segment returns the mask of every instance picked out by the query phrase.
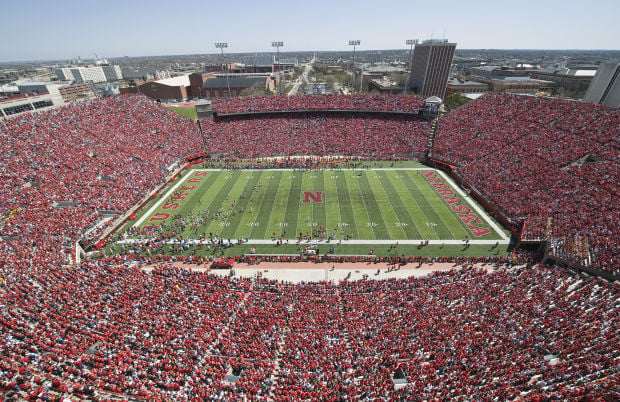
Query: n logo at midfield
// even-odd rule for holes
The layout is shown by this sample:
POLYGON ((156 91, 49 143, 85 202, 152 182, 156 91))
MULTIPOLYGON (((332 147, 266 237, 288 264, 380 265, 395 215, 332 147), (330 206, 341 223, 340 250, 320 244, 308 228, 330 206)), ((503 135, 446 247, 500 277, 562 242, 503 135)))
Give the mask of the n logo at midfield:
POLYGON ((314 192, 304 191, 304 196, 303 203, 307 203, 312 202, 321 203, 323 202, 322 197, 322 191, 318 191, 314 192))

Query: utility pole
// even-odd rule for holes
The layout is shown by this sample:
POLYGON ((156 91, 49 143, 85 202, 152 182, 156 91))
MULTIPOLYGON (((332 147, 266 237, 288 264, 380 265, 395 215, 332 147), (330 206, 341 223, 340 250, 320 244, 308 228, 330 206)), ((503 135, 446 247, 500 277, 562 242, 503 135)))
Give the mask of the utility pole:
POLYGON ((277 51, 277 69, 279 80, 279 95, 282 95, 282 77, 280 73, 280 63, 279 48, 284 46, 283 45, 283 41, 276 41, 272 42, 272 47, 276 47, 277 51))
POLYGON ((403 94, 406 94, 408 91, 408 87, 411 79, 412 63, 412 58, 413 46, 418 44, 418 39, 410 39, 406 40, 406 45, 410 45, 409 60, 409 75, 407 81, 404 86, 404 89, 403 94))
MULTIPOLYGON (((223 49, 228 47, 228 43, 226 42, 215 42, 215 47, 220 49, 221 51, 222 58, 224 59, 224 51, 223 49)), ((228 97, 230 98, 231 97, 231 93, 228 74, 229 67, 227 62, 226 71, 226 78, 228 93, 228 97)))
POLYGON ((353 47, 353 57, 352 76, 352 80, 351 91, 352 95, 355 89, 355 54, 356 46, 359 46, 361 42, 359 41, 361 40, 349 40, 348 44, 353 47))

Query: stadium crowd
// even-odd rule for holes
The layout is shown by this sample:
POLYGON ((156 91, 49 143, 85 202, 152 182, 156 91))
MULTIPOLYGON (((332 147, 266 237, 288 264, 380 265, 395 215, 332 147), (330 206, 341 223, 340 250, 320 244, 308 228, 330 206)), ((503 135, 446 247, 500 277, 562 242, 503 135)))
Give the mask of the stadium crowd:
POLYGON ((502 94, 488 94, 460 108, 441 119, 431 153, 432 157, 456 165, 456 171, 511 217, 525 221, 524 238, 551 238, 559 253, 580 257, 582 263, 590 250, 597 266, 620 275, 620 243, 618 191, 617 184, 620 180, 620 110, 602 106, 572 101, 502 94))
POLYGON ((393 95, 389 96, 381 95, 370 96, 366 95, 352 95, 348 96, 330 95, 297 95, 291 96, 275 95, 273 96, 257 96, 238 98, 217 98, 212 101, 212 109, 219 114, 227 114, 257 112, 282 111, 325 110, 360 111, 387 111, 417 113, 424 106, 424 98, 410 95, 393 95))
POLYGON ((110 393, 148 399, 214 399, 265 398, 294 400, 307 399, 344 399, 469 397, 510 399, 521 398, 587 398, 618 395, 617 351, 619 318, 616 306, 620 288, 595 278, 584 279, 565 270, 540 267, 497 271, 493 273, 467 268, 420 278, 374 281, 286 284, 271 281, 230 278, 161 265, 148 274, 120 257, 110 257, 60 269, 50 252, 38 251, 39 264, 13 271, 2 283, 2 303, 11 307, 0 310, 1 339, 0 382, 1 391, 21 399, 63 394, 81 397, 110 393), (405 373, 409 385, 395 392, 391 377, 399 366, 405 373), (237 374, 237 382, 225 380, 229 374, 237 374))
POLYGON ((381 159, 391 159, 408 156, 415 152, 421 155, 427 147, 430 130, 430 123, 409 117, 390 117, 380 118, 355 114, 347 117, 332 117, 327 115, 311 113, 303 117, 276 118, 264 117, 215 122, 211 120, 202 121, 202 125, 206 138, 207 148, 213 154, 222 154, 228 157, 243 157, 285 155, 332 155, 336 154, 348 156, 359 155, 366 158, 381 159))
MULTIPOLYGON (((427 277, 379 281, 288 284, 270 281, 230 278, 180 269, 163 262, 151 271, 141 270, 140 259, 124 254, 68 264, 63 252, 108 212, 123 213, 164 180, 171 166, 203 145, 194 125, 146 98, 139 96, 108 98, 74 104, 53 111, 21 116, 0 122, 1 148, 0 235, 0 392, 5 400, 106 399, 110 397, 177 400, 198 399, 426 399, 468 397, 484 399, 590 399, 619 397, 619 286, 601 279, 580 277, 567 270, 542 266, 485 272, 468 267, 427 277), (399 367, 406 374, 408 385, 395 391, 391 378, 399 367)), ((387 137, 380 135, 359 138, 373 154, 387 137)), ((248 136, 230 137, 228 147, 245 154, 248 136)), ((299 136, 311 134, 313 122, 301 119, 300 124, 299 136)), ((403 142, 388 151, 410 150, 411 144, 403 142)), ((614 176, 603 182, 614 192, 614 176)), ((263 119, 252 119, 246 125, 267 124, 263 119)), ((338 127, 361 123, 345 120, 338 127)), ((381 130, 391 123, 375 122, 381 130)))
POLYGON ((102 211, 124 212, 134 205, 152 189, 163 182, 171 166, 201 145, 196 128, 183 118, 167 111, 146 97, 103 98, 95 101, 75 103, 49 112, 21 116, 0 122, 0 151, 4 156, 0 168, 0 217, 0 232, 4 236, 15 236, 35 243, 41 235, 75 240, 90 226, 102 218, 102 211))

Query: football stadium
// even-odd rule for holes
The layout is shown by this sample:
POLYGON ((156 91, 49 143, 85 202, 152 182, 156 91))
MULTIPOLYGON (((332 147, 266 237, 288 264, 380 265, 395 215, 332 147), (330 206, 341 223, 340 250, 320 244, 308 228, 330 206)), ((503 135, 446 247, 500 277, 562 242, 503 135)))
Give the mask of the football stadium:
POLYGON ((1 120, 2 152, 0 207, 0 392, 15 400, 55 399, 114 400, 619 400, 620 324, 619 202, 620 111, 610 107, 566 100, 496 93, 488 93, 438 118, 424 98, 412 95, 294 95, 213 99, 213 118, 192 121, 141 95, 124 95, 74 103, 52 110, 1 120))

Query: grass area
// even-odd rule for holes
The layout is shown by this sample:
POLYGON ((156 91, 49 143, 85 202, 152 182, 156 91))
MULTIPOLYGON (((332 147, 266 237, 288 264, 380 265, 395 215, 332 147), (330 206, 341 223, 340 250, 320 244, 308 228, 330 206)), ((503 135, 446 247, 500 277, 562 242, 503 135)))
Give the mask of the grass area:
MULTIPOLYGON (((506 246, 494 247, 490 245, 473 245, 465 249, 463 245, 449 245, 433 244, 420 248, 413 245, 399 245, 396 249, 386 245, 375 246, 371 245, 339 245, 337 241, 318 245, 317 253, 321 255, 325 254, 337 256, 366 255, 373 251, 374 255, 381 256, 397 257, 402 255, 408 257, 412 256, 435 257, 453 256, 468 257, 491 256, 510 256, 506 246), (328 253, 332 245, 335 249, 333 253, 328 253)), ((254 247, 257 254, 292 255, 300 255, 307 244, 302 242, 300 246, 295 243, 284 244, 279 246, 273 245, 263 245, 237 244, 231 247, 218 249, 216 256, 228 256, 232 257, 251 253, 254 247)), ((188 256, 193 253, 193 248, 180 253, 174 246, 165 246, 160 254, 167 255, 183 255, 188 256)), ((213 255, 213 249, 205 245, 196 247, 196 255, 208 256, 213 255)))
POLYGON ((188 119, 195 120, 197 119, 197 113, 195 107, 181 106, 166 106, 166 108, 179 114, 188 118, 188 119))
MULTIPOLYGON (((327 165, 326 168, 345 169, 364 169, 387 168, 425 168, 425 165, 419 162, 411 160, 399 161, 353 161, 343 162, 335 160, 327 165)), ((238 167, 259 167, 262 165, 266 168, 273 166, 273 158, 256 158, 252 160, 236 161, 233 164, 238 167)), ((227 165, 225 160, 221 161, 221 160, 214 159, 194 167, 199 168, 205 168, 226 169, 227 165)))
MULTIPOLYGON (((373 250, 375 255, 436 256, 461 256, 506 255, 506 233, 480 209, 476 209, 473 201, 450 184, 455 196, 448 199, 438 191, 430 177, 440 177, 438 172, 414 162, 402 162, 364 162, 364 169, 334 169, 303 171, 287 169, 224 170, 220 169, 190 169, 165 192, 143 209, 126 237, 144 240, 167 235, 171 238, 193 239, 196 243, 211 236, 232 240, 243 239, 247 242, 223 250, 224 255, 241 255, 256 247, 256 252, 263 254, 297 254, 301 251, 298 242, 301 236, 301 247, 318 240, 319 254, 364 255, 373 250), (421 247, 419 242, 428 240, 430 245, 421 247), (471 244, 465 248, 465 238, 471 240, 471 244), (493 247, 498 240, 503 246, 493 247), (469 214, 459 213, 465 209, 469 214)), ((196 254, 208 255, 211 248, 197 246, 196 254)), ((169 245, 159 252, 175 254, 169 245)))

